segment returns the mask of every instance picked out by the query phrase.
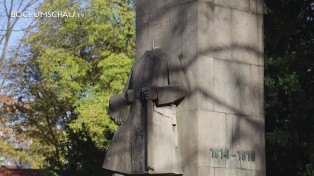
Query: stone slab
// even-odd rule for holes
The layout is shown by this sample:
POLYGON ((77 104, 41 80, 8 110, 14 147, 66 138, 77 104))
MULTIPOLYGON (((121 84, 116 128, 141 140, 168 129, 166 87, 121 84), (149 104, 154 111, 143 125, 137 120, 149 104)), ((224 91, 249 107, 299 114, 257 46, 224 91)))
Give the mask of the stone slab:
POLYGON ((215 168, 215 172, 214 175, 217 176, 252 176, 252 171, 248 170, 239 169, 235 169, 221 168, 215 168))
POLYGON ((186 167, 195 165, 199 164, 197 162, 198 151, 199 152, 197 147, 198 141, 198 126, 197 128, 198 122, 198 112, 199 111, 195 110, 188 111, 190 110, 186 111, 177 112, 177 120, 179 135, 179 143, 181 147, 182 157, 182 161, 186 167))
POLYGON ((148 14, 153 13, 167 9, 179 6, 183 6, 187 4, 198 0, 152 0, 154 1, 146 0, 136 0, 136 16, 140 16, 148 14))
POLYGON ((163 10, 164 6, 164 0, 136 0, 136 16, 140 16, 156 12, 161 11, 163 10))
POLYGON ((225 159, 220 159, 212 158, 212 154, 211 149, 216 148, 222 148, 224 149, 226 145, 226 127, 225 129, 226 122, 226 118, 224 113, 219 113, 207 111, 199 111, 198 116, 198 157, 197 155, 198 161, 198 165, 202 166, 221 167, 225 167, 226 163, 225 159))
POLYGON ((184 71, 186 76, 189 89, 188 93, 186 96, 186 97, 188 101, 183 101, 180 106, 184 110, 197 110, 198 108, 198 97, 200 97, 196 95, 199 93, 195 91, 198 89, 198 79, 194 79, 198 76, 197 68, 198 70, 198 64, 197 66, 196 60, 197 56, 190 56, 181 59, 181 63, 184 69, 184 71))
POLYGON ((214 176, 214 172, 215 172, 214 168, 209 167, 199 166, 197 169, 197 175, 200 176, 214 176))
POLYGON ((266 171, 265 170, 263 171, 252 171, 252 176, 266 176, 266 171))
POLYGON ((137 23, 136 34, 136 58, 139 58, 144 55, 145 51, 149 49, 149 45, 150 45, 148 40, 147 39, 149 36, 149 27, 148 22, 143 22, 138 24, 137 23))
POLYGON ((249 9, 249 0, 214 0, 214 2, 215 4, 230 8, 232 8, 244 11, 248 11, 249 9))
POLYGON ((258 53, 262 53, 260 54, 259 55, 259 64, 263 66, 264 66, 264 41, 263 43, 264 39, 264 31, 263 16, 259 14, 257 16, 257 49, 258 53))
POLYGON ((251 170, 255 170, 259 171, 264 170, 265 166, 265 153, 264 149, 265 143, 265 137, 264 132, 265 128, 264 119, 260 117, 241 116, 230 114, 226 116, 232 118, 232 125, 233 123, 232 131, 232 135, 230 140, 232 145, 231 149, 235 152, 255 152, 255 158, 254 163, 252 160, 248 159, 248 155, 244 155, 245 159, 241 158, 237 158, 238 162, 234 163, 230 163, 230 168, 238 168, 251 170))
POLYGON ((250 95, 250 114, 255 116, 259 116, 263 117, 264 113, 264 71, 264 67, 262 66, 251 65, 250 68, 250 76, 251 74, 250 81, 250 90, 251 88, 250 95))
POLYGON ((263 12, 264 8, 263 10, 264 4, 264 0, 256 0, 256 14, 260 16, 264 15, 263 14, 263 12))
POLYGON ((197 39, 198 33, 198 3, 196 2, 192 2, 194 3, 187 4, 186 9, 185 22, 182 24, 185 26, 182 36, 183 34, 183 47, 182 56, 183 58, 196 56, 198 52, 198 37, 197 39))
POLYGON ((206 55, 211 57, 218 58, 230 59, 232 55, 231 54, 231 45, 232 39, 231 35, 232 31, 231 26, 231 22, 232 16, 231 9, 223 7, 213 5, 212 3, 203 2, 199 2, 199 6, 198 27, 199 25, 198 34, 198 42, 199 54, 206 55))
POLYGON ((196 0, 165 0, 164 3, 164 8, 171 8, 177 6, 183 5, 193 2, 198 1, 196 0))
POLYGON ((262 53, 258 51, 258 47, 257 26, 257 19, 256 15, 250 13, 237 10, 232 10, 232 60, 237 61, 243 63, 259 65, 261 65, 259 58, 259 57, 262 53))
POLYGON ((220 112, 224 112, 228 113, 252 115, 259 116, 265 112, 263 112, 264 104, 263 98, 264 90, 263 78, 264 74, 264 67, 256 65, 249 65, 243 64, 236 62, 231 62, 226 60, 214 59, 213 67, 214 73, 214 105, 214 110, 220 112))
POLYGON ((171 53, 175 56, 178 57, 182 56, 183 48, 183 34, 186 27, 185 23, 186 7, 187 6, 177 6, 170 9, 165 9, 163 13, 164 18, 163 19, 163 39, 162 46, 167 52, 171 53))
POLYGON ((214 110, 218 112, 222 112, 238 114, 250 114, 250 65, 245 65, 235 62, 230 62, 225 60, 215 59, 214 62, 214 87, 215 95, 214 110))

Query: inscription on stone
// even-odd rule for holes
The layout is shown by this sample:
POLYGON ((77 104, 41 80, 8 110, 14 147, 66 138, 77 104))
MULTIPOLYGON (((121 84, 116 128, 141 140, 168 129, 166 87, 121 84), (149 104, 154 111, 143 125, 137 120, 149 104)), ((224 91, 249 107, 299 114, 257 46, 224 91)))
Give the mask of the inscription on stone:
POLYGON ((221 159, 227 158, 225 159, 233 158, 237 158, 239 160, 246 161, 255 162, 256 154, 255 156, 255 151, 241 151, 231 152, 231 150, 229 149, 224 149, 212 148, 210 149, 212 156, 211 154, 212 158, 221 159))

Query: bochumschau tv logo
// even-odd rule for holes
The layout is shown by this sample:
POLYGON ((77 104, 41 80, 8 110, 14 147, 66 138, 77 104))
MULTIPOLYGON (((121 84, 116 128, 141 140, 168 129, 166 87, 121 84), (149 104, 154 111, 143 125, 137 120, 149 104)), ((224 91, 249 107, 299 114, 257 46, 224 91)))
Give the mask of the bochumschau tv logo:
POLYGON ((22 17, 23 18, 40 18, 44 17, 49 18, 81 18, 85 16, 85 14, 76 12, 64 12, 60 11, 46 12, 28 12, 30 11, 18 12, 12 11, 11 13, 11 17, 16 18, 14 17, 18 18, 22 17))

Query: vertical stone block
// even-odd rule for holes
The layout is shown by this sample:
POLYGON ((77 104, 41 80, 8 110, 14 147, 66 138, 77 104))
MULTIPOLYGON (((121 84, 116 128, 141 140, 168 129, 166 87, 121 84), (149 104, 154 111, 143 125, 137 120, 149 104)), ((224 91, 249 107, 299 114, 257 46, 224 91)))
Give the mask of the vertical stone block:
POLYGON ((163 42, 162 44, 165 49, 170 53, 177 57, 182 56, 183 44, 183 34, 186 27, 185 23, 186 7, 187 6, 176 6, 170 9, 165 9, 163 13, 164 16, 163 21, 163 42))
POLYGON ((213 63, 213 58, 209 57, 201 56, 197 56, 189 58, 183 58, 183 64, 186 69, 185 73, 187 77, 189 86, 189 90, 188 97, 189 101, 183 101, 181 107, 186 109, 193 110, 204 110, 213 111, 214 99, 211 98, 214 96, 214 87, 213 85, 214 81, 213 76, 214 72, 213 63), (187 62, 186 59, 190 59, 187 62))
POLYGON ((214 3, 218 5, 230 8, 232 8, 244 11, 248 11, 249 9, 249 1, 247 0, 214 0, 214 3))
POLYGON ((250 10, 251 13, 256 14, 257 10, 257 4, 256 0, 249 0, 250 10))
POLYGON ((164 8, 171 8, 177 6, 184 5, 191 2, 198 1, 196 0, 164 0, 164 8))
POLYGON ((161 46, 162 48, 162 43, 163 43, 162 39, 163 33, 163 25, 162 21, 163 17, 163 12, 155 12, 157 13, 152 13, 150 14, 149 25, 149 34, 148 41, 150 45, 150 49, 152 49, 153 45, 153 41, 155 46, 161 46))
POLYGON ((231 170, 226 168, 215 168, 214 172, 215 176, 229 176, 231 174, 231 170))
POLYGON ((241 116, 229 114, 227 117, 231 117, 233 122, 233 131, 231 140, 232 144, 232 150, 235 152, 254 152, 254 161, 248 159, 248 155, 246 153, 243 160, 238 158, 238 168, 250 170, 263 170, 265 167, 265 157, 264 148, 265 142, 264 137, 264 121, 261 117, 241 116))
POLYGON ((266 176, 266 171, 252 171, 252 176, 266 176))
POLYGON ((259 57, 257 33, 257 17, 253 14, 247 12, 236 10, 232 10, 232 60, 235 61, 242 62, 240 63, 253 64, 260 65, 259 61, 259 57))
MULTIPOLYGON (((190 58, 197 55, 198 49, 198 42, 197 38, 198 34, 198 4, 197 2, 193 2, 186 5, 186 7, 185 21, 183 24, 185 27, 183 33, 183 50, 182 52, 183 58, 190 58)), ((187 66, 191 61, 190 59, 184 59, 189 61, 185 61, 187 66)))
POLYGON ((140 16, 156 12, 161 11, 164 7, 164 0, 136 0, 136 16, 140 16))
POLYGON ((184 176, 193 176, 197 175, 198 171, 198 167, 195 165, 187 165, 184 170, 184 176))
POLYGON ((251 81, 250 86, 251 90, 250 91, 251 95, 250 96, 250 109, 251 113, 250 114, 254 116, 260 116, 262 117, 264 113, 264 97, 263 99, 264 93, 264 68, 263 66, 251 65, 250 68, 251 81))
POLYGON ((226 142, 226 134, 225 127, 226 121, 225 114, 223 113, 219 113, 207 111, 199 111, 198 132, 198 157, 197 155, 198 161, 198 165, 202 166, 221 167, 225 167, 225 159, 222 159, 212 158, 212 154, 211 149, 218 148, 225 148, 226 142), (207 135, 210 134, 212 135, 207 135))
POLYGON ((214 168, 206 167, 198 167, 197 175, 200 176, 214 176, 215 172, 214 173, 214 168))
POLYGON ((184 176, 210 176, 214 175, 221 176, 265 176, 265 146, 263 102, 264 91, 263 82, 264 77, 263 38, 263 0, 137 0, 137 52, 137 56, 143 54, 145 50, 152 48, 152 40, 156 41, 154 46, 161 46, 166 51, 179 57, 189 84, 189 93, 177 109, 177 120, 179 135, 179 140, 184 168, 184 176), (220 150, 230 150, 236 157, 213 159, 210 148, 216 148, 220 150), (237 152, 247 152, 254 150, 256 157, 254 162, 240 159, 237 152))
POLYGON ((199 111, 195 110, 188 111, 190 110, 186 111, 181 111, 177 113, 177 120, 179 135, 179 141, 181 149, 183 163, 187 166, 197 165, 197 163, 198 149, 197 145, 199 132, 198 131, 198 112, 199 111))
POLYGON ((202 110, 213 111, 213 106, 214 100, 213 102, 214 90, 214 68, 213 66, 214 62, 214 58, 210 57, 207 57, 199 55, 197 58, 196 63, 198 68, 197 71, 197 78, 194 79, 198 79, 198 84, 195 91, 197 97, 199 102, 198 105, 198 109, 202 110))
POLYGON ((214 87, 215 95, 214 110, 220 112, 232 113, 237 114, 249 114, 249 109, 250 87, 250 66, 241 64, 234 62, 230 62, 225 60, 215 59, 214 62, 214 87))
POLYGON ((248 170, 236 169, 237 170, 232 170, 230 176, 252 176, 252 171, 248 170))
POLYGON ((264 0, 256 0, 256 5, 257 3, 256 8, 257 15, 262 16, 263 14, 263 12, 264 0))
POLYGON ((257 48, 259 56, 259 65, 265 66, 264 65, 264 53, 263 55, 264 51, 264 30, 263 19, 263 15, 261 14, 257 14, 257 38, 258 36, 257 41, 257 48))
POLYGON ((197 59, 197 55, 193 55, 195 56, 189 56, 181 59, 182 66, 184 67, 185 73, 187 79, 189 90, 187 95, 186 96, 186 97, 188 101, 183 101, 181 104, 181 108, 187 110, 197 110, 198 108, 199 103, 197 94, 198 94, 197 90, 199 86, 198 85, 198 79, 196 79, 198 75, 197 68, 198 70, 198 64, 196 63, 197 59))
POLYGON ((146 39, 149 37, 149 25, 148 20, 146 21, 141 21, 137 22, 136 35, 136 58, 140 58, 145 52, 145 51, 150 49, 149 46, 149 40, 146 39))
POLYGON ((216 58, 231 58, 231 10, 228 8, 213 5, 212 3, 203 2, 199 2, 199 6, 198 27, 199 25, 198 34, 198 42, 199 54, 208 56, 216 58))

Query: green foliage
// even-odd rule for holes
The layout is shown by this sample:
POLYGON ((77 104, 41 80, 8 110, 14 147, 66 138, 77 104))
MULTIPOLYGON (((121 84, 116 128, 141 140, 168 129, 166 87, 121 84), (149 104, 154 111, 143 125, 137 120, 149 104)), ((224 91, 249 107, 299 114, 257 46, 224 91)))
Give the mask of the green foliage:
POLYGON ((281 0, 271 1, 266 0, 265 3, 265 52, 266 56, 265 71, 265 98, 266 104, 265 108, 266 124, 266 144, 267 176, 285 175, 290 176, 308 176, 313 175, 314 154, 314 137, 313 133, 314 127, 314 89, 314 78, 313 74, 314 64, 314 40, 314 0, 300 1, 285 1, 281 0))
POLYGON ((97 146, 90 136, 88 131, 90 131, 85 128, 84 124, 81 129, 75 132, 71 129, 67 129, 67 134, 69 140, 64 143, 63 148, 65 159, 62 170, 60 174, 63 176, 73 176, 71 175, 80 176, 84 176, 88 175, 97 176, 102 176, 107 174, 105 170, 102 167, 103 159, 104 161, 105 151, 98 147, 97 146))
POLYGON ((41 170, 43 171, 41 172, 43 176, 59 176, 56 172, 48 169, 43 169, 45 170, 41 170))
POLYGON ((29 108, 19 107, 20 113, 13 116, 18 120, 19 131, 36 140, 45 148, 43 155, 48 163, 47 168, 57 171, 64 175, 86 175, 99 175, 104 174, 101 168, 105 153, 113 134, 117 127, 110 118, 107 112, 109 99, 111 95, 122 91, 135 56, 135 45, 134 41, 135 25, 134 2, 129 0, 88 0, 84 1, 58 0, 56 1, 44 1, 38 10, 44 12, 58 11, 83 14, 83 17, 65 18, 36 18, 36 29, 26 40, 27 48, 25 48, 31 55, 18 64, 25 66, 22 78, 23 85, 19 85, 16 94, 23 103, 27 104, 29 108))

